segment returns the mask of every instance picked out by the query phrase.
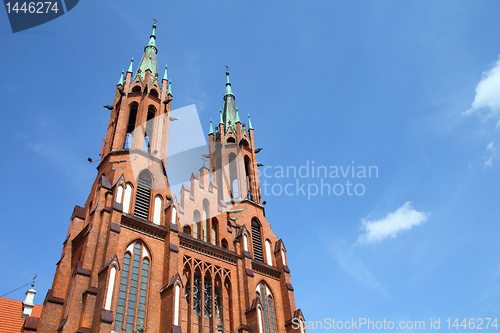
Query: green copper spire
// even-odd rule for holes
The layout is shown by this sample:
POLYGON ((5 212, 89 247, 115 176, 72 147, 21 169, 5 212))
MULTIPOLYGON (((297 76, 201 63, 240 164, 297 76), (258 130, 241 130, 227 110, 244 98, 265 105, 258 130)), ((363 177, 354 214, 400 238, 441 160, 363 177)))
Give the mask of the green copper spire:
POLYGON ((250 114, 248 114, 248 127, 249 131, 251 128, 253 131, 253 128, 250 117, 250 114))
POLYGON ((171 79, 168 84, 167 94, 172 95, 170 96, 174 96, 172 94, 171 88, 172 84, 171 79))
POLYGON ((123 73, 124 75, 124 70, 122 70, 121 76, 119 81, 117 85, 122 85, 123 87, 124 82, 124 78, 123 73))
POLYGON ((229 71, 226 71, 226 91, 224 97, 224 104, 222 118, 226 134, 230 127, 234 133, 237 130, 235 125, 238 120, 237 110, 235 102, 235 96, 231 88, 231 84, 229 78, 229 71))
POLYGON ((227 80, 226 87, 226 91, 225 96, 230 95, 232 95, 234 98, 234 95, 231 88, 231 84, 229 78, 229 71, 226 71, 226 76, 227 80))
POLYGON ((168 67, 166 64, 165 69, 163 80, 164 80, 168 81, 167 74, 167 67, 168 67))
POLYGON ((145 46, 143 55, 134 77, 134 81, 138 76, 143 83, 149 84, 153 84, 158 78, 157 56, 156 55, 158 51, 155 42, 156 37, 155 34, 156 25, 154 23, 153 27, 153 31, 150 37, 149 43, 145 46), (151 72, 151 78, 150 82, 144 82, 145 77, 145 73, 149 68, 151 72))
POLYGON ((127 72, 133 73, 131 72, 133 72, 132 68, 133 62, 133 57, 132 57, 130 65, 127 72))
POLYGON ((151 35, 150 38, 149 42, 145 48, 145 49, 149 46, 156 48, 155 39, 156 39, 155 32, 156 28, 156 24, 153 24, 153 30, 151 35))
POLYGON ((219 124, 223 124, 224 122, 223 121, 223 117, 222 110, 220 110, 220 120, 219 124))
POLYGON ((212 123, 212 119, 210 119, 210 123, 209 134, 208 132, 209 136, 211 133, 213 136, 214 132, 214 131, 212 123))

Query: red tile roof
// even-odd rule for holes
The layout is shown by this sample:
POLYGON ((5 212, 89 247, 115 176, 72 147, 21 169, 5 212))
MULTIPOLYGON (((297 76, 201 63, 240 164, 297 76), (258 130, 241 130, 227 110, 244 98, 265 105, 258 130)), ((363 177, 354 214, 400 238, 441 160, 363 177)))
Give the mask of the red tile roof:
MULTIPOLYGON (((23 305, 21 301, 4 298, 0 298, 0 333, 10 333, 21 332, 25 319, 21 317, 22 313, 22 309, 23 305)), ((42 309, 42 305, 35 305, 32 311, 31 317, 40 317, 42 309)))

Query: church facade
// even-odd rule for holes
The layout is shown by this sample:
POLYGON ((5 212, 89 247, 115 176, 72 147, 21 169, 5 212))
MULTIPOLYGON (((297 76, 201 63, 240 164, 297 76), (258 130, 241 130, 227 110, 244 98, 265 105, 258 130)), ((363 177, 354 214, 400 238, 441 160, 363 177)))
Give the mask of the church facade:
POLYGON ((241 121, 227 71, 223 110, 217 116, 219 124, 210 123, 206 156, 210 163, 191 173, 190 186, 182 185, 179 196, 173 195, 166 170, 170 127, 176 119, 171 114, 173 95, 166 68, 162 79, 158 73, 155 25, 138 67, 134 73, 132 62, 127 72, 123 72, 116 89, 107 130, 101 153, 97 176, 84 207, 75 206, 52 285, 46 296, 37 332, 246 332, 272 333, 305 332, 295 324, 304 320, 301 310, 296 308, 284 242, 273 233, 267 220, 260 192, 254 131, 249 115, 247 124, 241 121))

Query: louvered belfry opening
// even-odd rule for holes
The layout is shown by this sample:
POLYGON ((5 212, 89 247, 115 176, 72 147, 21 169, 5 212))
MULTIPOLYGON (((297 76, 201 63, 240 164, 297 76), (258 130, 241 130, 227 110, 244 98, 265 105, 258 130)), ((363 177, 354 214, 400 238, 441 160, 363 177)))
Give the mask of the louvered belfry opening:
POLYGON ((151 191, 151 185, 152 179, 148 172, 144 171, 139 175, 138 181, 134 212, 134 215, 143 218, 147 220, 149 216, 150 197, 151 191))
POLYGON ((254 220, 253 220, 251 225, 252 229, 252 240, 254 256, 254 259, 258 260, 263 262, 263 256, 261 238, 260 226, 258 222, 254 220))

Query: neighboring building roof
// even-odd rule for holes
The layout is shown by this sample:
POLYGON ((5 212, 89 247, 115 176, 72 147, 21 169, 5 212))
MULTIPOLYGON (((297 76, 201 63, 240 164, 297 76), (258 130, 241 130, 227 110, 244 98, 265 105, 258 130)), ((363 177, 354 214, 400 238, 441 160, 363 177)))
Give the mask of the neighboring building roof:
MULTIPOLYGON (((23 301, 14 300, 0 297, 0 333, 8 333, 21 332, 25 319, 26 318, 22 318, 23 305, 23 301)), ((35 305, 31 313, 31 317, 40 317, 42 310, 42 305, 35 305)))

